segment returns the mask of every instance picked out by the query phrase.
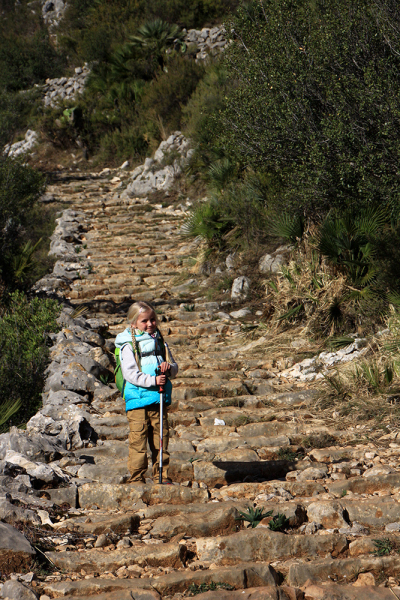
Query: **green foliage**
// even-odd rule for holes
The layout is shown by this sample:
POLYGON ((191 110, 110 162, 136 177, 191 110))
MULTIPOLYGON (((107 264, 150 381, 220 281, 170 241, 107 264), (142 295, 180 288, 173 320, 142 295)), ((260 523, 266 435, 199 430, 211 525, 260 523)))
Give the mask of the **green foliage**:
POLYGON ((325 213, 332 207, 360 209, 371 204, 391 207, 392 211, 397 211, 400 181, 398 177, 399 149, 395 124, 400 120, 398 97, 400 90, 400 16, 391 0, 381 0, 377 2, 334 0, 328 4, 320 0, 307 4, 291 1, 258 0, 242 5, 226 27, 232 41, 225 52, 227 73, 232 82, 223 110, 215 115, 216 133, 215 142, 240 163, 278 176, 283 184, 283 193, 275 197, 276 204, 305 210, 313 218, 325 213))
MULTIPOLYGON (((83 125, 79 134, 86 144, 93 152, 99 151, 102 159, 112 158, 116 160, 144 157, 149 148, 153 148, 172 131, 182 128, 182 107, 186 104, 204 73, 204 67, 187 58, 173 52, 165 57, 165 64, 163 69, 152 64, 152 57, 143 57, 132 44, 126 44, 117 48, 108 61, 95 66, 80 104, 83 115, 83 125)), ((58 117, 48 124, 47 129, 53 137, 59 135, 58 117)))
POLYGON ((181 27, 192 28, 198 28, 214 22, 221 23, 224 16, 237 6, 239 0, 195 0, 189 3, 184 0, 154 0, 150 2, 143 0, 120 0, 116 2, 111 2, 107 0, 70 0, 67 5, 67 10, 59 26, 59 32, 61 45, 65 51, 74 56, 76 61, 93 61, 106 59, 118 44, 122 43, 131 35, 136 33, 138 27, 145 22, 158 18, 170 24, 178 23, 181 27))
POLYGON ((337 351, 347 347, 353 343, 354 343, 354 337, 350 337, 345 335, 343 336, 338 336, 330 338, 329 337, 326 341, 327 346, 329 347, 331 351, 337 351))
POLYGON ((289 519, 284 515, 286 514, 279 513, 275 515, 274 515, 272 519, 270 521, 268 525, 271 530, 277 532, 282 532, 289 527, 289 519))
POLYGON ((294 244, 303 238, 305 226, 304 220, 301 215, 297 214, 298 213, 292 214, 285 212, 283 212, 275 216, 270 227, 270 232, 278 237, 282 238, 294 244))
POLYGON ((375 554, 378 556, 382 556, 389 555, 395 547, 395 545, 391 539, 387 538, 383 538, 381 539, 377 539, 373 540, 374 544, 376 548, 375 554))
POLYGON ((56 52, 50 42, 49 35, 45 28, 40 28, 30 36, 26 37, 26 33, 16 33, 12 28, 0 35, 0 89, 10 92, 28 89, 36 83, 43 83, 47 77, 60 77, 66 65, 65 58, 56 52))
POLYGON ((160 123, 165 131, 171 131, 182 128, 182 108, 188 101, 204 73, 204 67, 183 56, 172 56, 164 70, 158 71, 154 79, 143 90, 139 111, 139 120, 145 124, 146 128, 156 139, 160 139, 160 123))
POLYGON ((187 591, 189 596, 193 596, 210 591, 214 591, 218 589, 233 590, 234 588, 232 585, 224 583, 216 582, 216 583, 211 581, 210 583, 202 583, 198 585, 194 583, 190 584, 190 585, 187 591))
POLYGON ((17 282, 22 282, 26 281, 28 277, 32 272, 35 266, 35 263, 33 259, 33 255, 37 248, 42 242, 42 238, 40 238, 34 245, 29 239, 18 254, 13 255, 13 269, 14 277, 17 282))
POLYGON ((159 67, 163 70, 165 62, 165 53, 168 48, 172 47, 185 51, 186 47, 183 41, 184 34, 181 29, 177 24, 170 24, 157 17, 156 19, 146 22, 138 28, 136 35, 129 36, 129 44, 132 48, 136 49, 143 55, 150 58, 151 62, 155 63, 155 68, 159 67))
POLYGON ((268 237, 270 218, 267 206, 267 201, 269 190, 268 186, 254 174, 248 176, 242 180, 229 181, 232 176, 232 167, 229 162, 222 160, 214 162, 208 169, 208 178, 211 188, 218 191, 211 191, 209 200, 194 207, 184 226, 184 232, 188 235, 202 237, 208 244, 211 249, 222 249, 228 246, 233 247, 239 247, 247 249, 265 241, 268 237))
POLYGON ((392 384, 396 370, 395 365, 391 362, 382 365, 373 360, 365 361, 356 366, 354 377, 356 382, 360 385, 366 384, 369 391, 375 393, 382 393, 392 384))
POLYGON ((115 381, 115 378, 113 374, 111 373, 104 375, 100 375, 100 379, 101 381, 104 385, 108 385, 110 383, 115 381))
POLYGON ((335 445, 336 441, 337 441, 335 437, 329 434, 325 433, 310 435, 306 437, 302 440, 302 445, 309 448, 324 448, 329 447, 335 445))
POLYGON ((238 512, 240 516, 235 519, 241 521, 246 521, 250 523, 252 528, 256 528, 263 518, 269 517, 273 514, 273 510, 264 513, 264 507, 258 507, 255 509, 249 505, 247 512, 239 511, 238 512))
POLYGON ((234 223, 224 214, 221 204, 213 200, 197 204, 182 226, 182 233, 190 237, 202 237, 207 241, 210 247, 222 248, 224 244, 224 236, 233 229, 234 223))
POLYGON ((334 265, 342 268, 353 284, 362 288, 372 282, 376 274, 376 268, 374 264, 374 259, 376 255, 378 235, 388 222, 388 213, 380 207, 367 207, 357 211, 346 211, 341 215, 330 213, 322 223, 317 234, 318 251, 334 265))
POLYGON ((23 252, 18 259, 20 245, 26 240, 27 231, 33 225, 35 210, 35 202, 44 189, 44 179, 40 173, 16 160, 4 156, 0 158, 0 276, 6 284, 11 284, 15 276, 15 269, 21 269, 17 279, 27 275, 27 266, 32 269, 32 243, 25 251, 25 258, 23 252), (21 270, 25 260, 25 267, 21 270))
POLYGON ((32 125, 33 112, 35 111, 39 93, 38 90, 31 90, 28 92, 7 92, 0 87, 0 147, 4 147, 8 143, 13 140, 13 136, 17 131, 28 128, 32 125))
POLYGON ((187 304, 183 306, 184 310, 188 312, 194 312, 195 310, 195 305, 193 304, 187 304))
POLYGON ((280 447, 278 453, 278 459, 283 460, 291 462, 298 460, 299 458, 303 456, 303 454, 294 451, 288 448, 284 448, 280 447))
POLYGON ((10 424, 19 425, 25 423, 37 410, 40 405, 41 396, 44 380, 44 370, 47 364, 49 349, 46 343, 46 334, 59 330, 55 319, 59 312, 59 305, 54 301, 35 298, 29 300, 22 292, 14 292, 9 298, 6 306, 2 308, 0 315, 0 378, 1 382, 0 391, 0 421, 3 429, 10 424))
POLYGON ((220 121, 215 119, 214 115, 219 114, 225 104, 225 98, 231 85, 227 72, 222 63, 218 61, 210 66, 183 111, 186 128, 188 134, 195 144, 196 151, 189 170, 190 175, 197 176, 203 169, 207 180, 207 170, 212 162, 224 157, 224 150, 218 146, 219 136, 222 132, 220 121))

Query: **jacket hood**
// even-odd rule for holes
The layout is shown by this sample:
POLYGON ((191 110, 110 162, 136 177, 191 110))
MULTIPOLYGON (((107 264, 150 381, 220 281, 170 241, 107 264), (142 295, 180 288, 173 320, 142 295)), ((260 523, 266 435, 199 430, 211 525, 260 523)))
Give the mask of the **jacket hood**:
MULTIPOLYGON (((128 326, 124 331, 116 336, 115 341, 115 347, 121 348, 124 344, 133 342, 132 341, 131 329, 128 326)), ((154 339, 153 337, 146 333, 142 333, 141 335, 135 335, 135 338, 139 341, 143 341, 147 339, 154 339)))
POLYGON ((126 328, 123 332, 118 334, 115 339, 115 347, 121 348, 124 344, 132 342, 132 338, 130 329, 126 328))

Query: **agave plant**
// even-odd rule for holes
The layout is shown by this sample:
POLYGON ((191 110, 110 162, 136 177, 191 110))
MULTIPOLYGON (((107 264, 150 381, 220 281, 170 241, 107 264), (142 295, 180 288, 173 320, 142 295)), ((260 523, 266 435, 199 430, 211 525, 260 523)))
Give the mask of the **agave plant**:
POLYGON ((246 521, 250 523, 252 528, 256 528, 263 518, 270 517, 274 512, 271 510, 264 513, 264 507, 259 507, 255 509, 249 505, 248 512, 238 511, 239 516, 234 519, 242 521, 246 521))

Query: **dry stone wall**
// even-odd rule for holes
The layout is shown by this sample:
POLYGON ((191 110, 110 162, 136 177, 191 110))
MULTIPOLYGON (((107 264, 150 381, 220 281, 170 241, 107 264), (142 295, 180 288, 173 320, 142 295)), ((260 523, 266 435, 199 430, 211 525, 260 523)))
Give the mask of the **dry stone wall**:
POLYGON ((74 76, 68 77, 64 77, 52 79, 47 79, 44 85, 40 86, 43 91, 43 102, 45 107, 55 107, 58 102, 65 100, 72 100, 76 99, 77 95, 83 93, 87 77, 90 73, 90 69, 88 64, 86 64, 81 67, 76 67, 74 76))
POLYGON ((204 28, 200 30, 193 29, 189 29, 186 33, 184 40, 190 52, 195 54, 197 61, 206 60, 211 56, 215 56, 225 49, 227 43, 224 25, 211 28, 204 28))

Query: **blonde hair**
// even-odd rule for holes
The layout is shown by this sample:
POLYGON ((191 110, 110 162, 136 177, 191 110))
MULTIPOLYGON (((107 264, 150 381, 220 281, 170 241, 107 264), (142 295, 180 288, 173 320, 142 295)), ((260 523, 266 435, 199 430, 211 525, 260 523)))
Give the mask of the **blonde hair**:
POLYGON ((128 324, 132 324, 136 325, 138 319, 140 314, 146 312, 154 312, 157 327, 157 329, 159 325, 157 315, 154 308, 151 304, 143 301, 138 301, 131 305, 129 309, 127 314, 127 318, 128 324))
POLYGON ((138 301, 131 305, 128 310, 127 317, 128 323, 130 326, 132 336, 133 350, 138 367, 141 369, 141 363, 139 347, 138 343, 134 334, 134 327, 141 313, 151 311, 155 316, 156 324, 160 338, 161 346, 164 360, 172 364, 172 357, 168 347, 165 343, 161 332, 159 326, 157 315, 153 306, 145 301, 138 301))

